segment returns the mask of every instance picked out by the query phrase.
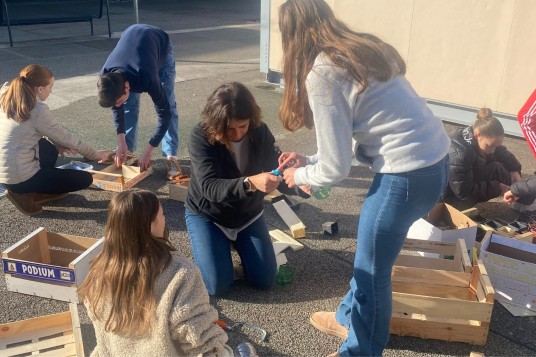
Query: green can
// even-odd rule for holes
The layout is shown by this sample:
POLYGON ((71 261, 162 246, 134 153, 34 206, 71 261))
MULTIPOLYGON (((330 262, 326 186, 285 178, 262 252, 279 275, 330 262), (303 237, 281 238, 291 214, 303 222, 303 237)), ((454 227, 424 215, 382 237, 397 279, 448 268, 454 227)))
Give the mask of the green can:
POLYGON ((279 285, 288 285, 292 283, 294 278, 294 273, 293 269, 290 265, 286 264, 284 264, 279 266, 276 277, 276 283, 279 285))

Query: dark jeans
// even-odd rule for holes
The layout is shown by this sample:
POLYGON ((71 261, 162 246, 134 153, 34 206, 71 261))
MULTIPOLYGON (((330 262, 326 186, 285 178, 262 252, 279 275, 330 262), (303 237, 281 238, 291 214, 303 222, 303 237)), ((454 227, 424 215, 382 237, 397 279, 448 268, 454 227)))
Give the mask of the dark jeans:
POLYGON ((185 215, 194 261, 199 268, 209 294, 215 296, 225 294, 230 288, 233 281, 233 264, 231 256, 231 245, 232 243, 240 257, 246 280, 255 287, 261 289, 269 289, 275 282, 277 267, 273 245, 263 216, 238 233, 237 241, 231 242, 213 222, 205 217, 186 209, 185 215))
POLYGON ((54 168, 58 157, 58 152, 55 146, 46 139, 39 140, 39 158, 41 169, 31 178, 23 182, 16 184, 4 184, 4 187, 8 190, 19 194, 32 193, 59 194, 68 192, 72 192, 84 189, 90 186, 92 182, 92 175, 84 171, 68 169, 60 169, 54 168))

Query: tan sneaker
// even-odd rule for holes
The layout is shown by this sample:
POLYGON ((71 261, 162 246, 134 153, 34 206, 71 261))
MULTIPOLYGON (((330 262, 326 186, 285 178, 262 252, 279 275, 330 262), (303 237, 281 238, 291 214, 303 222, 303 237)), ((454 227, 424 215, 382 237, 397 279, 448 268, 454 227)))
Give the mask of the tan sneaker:
POLYGON ((42 206, 34 201, 34 193, 18 194, 8 190, 6 196, 17 209, 22 213, 28 216, 33 216, 42 213, 42 206))
POLYGON ((182 172, 177 158, 172 156, 166 159, 166 164, 167 178, 168 180, 172 180, 176 177, 182 175, 182 172))
POLYGON ((41 205, 47 202, 48 202, 61 199, 69 195, 68 191, 67 193, 53 194, 35 193, 34 196, 34 200, 36 204, 40 204, 41 205))
POLYGON ((322 311, 313 313, 310 318, 310 322, 315 328, 324 333, 338 337, 342 339, 346 339, 348 334, 348 329, 338 323, 335 317, 335 312, 326 312, 322 311))

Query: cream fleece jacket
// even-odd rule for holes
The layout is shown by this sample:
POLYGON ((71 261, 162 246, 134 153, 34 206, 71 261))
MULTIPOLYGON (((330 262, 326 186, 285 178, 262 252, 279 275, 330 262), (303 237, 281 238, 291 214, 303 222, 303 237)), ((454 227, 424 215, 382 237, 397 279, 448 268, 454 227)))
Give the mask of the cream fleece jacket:
POLYGON ((440 119, 434 116, 423 98, 419 97, 405 77, 397 75, 384 83, 369 77, 369 85, 362 93, 358 94, 359 86, 343 68, 334 65, 326 55, 322 53, 317 56, 313 67, 307 76, 306 85, 309 103, 313 113, 318 151, 315 155, 307 157, 308 166, 296 169, 294 177, 297 185, 328 186, 343 180, 349 174, 353 155, 358 161, 367 165, 376 173, 403 173, 430 166, 438 162, 448 154, 450 140, 440 119))
MULTIPOLYGON (((227 335, 222 329, 214 323, 218 318, 217 311, 209 304, 209 297, 198 268, 186 258, 181 256, 178 252, 172 252, 172 259, 166 268, 159 276, 155 284, 155 294, 157 306, 151 333, 141 337, 122 336, 104 331, 104 322, 98 321, 88 308, 88 314, 94 325, 97 342, 97 346, 92 353, 91 357, 132 356, 157 356, 161 357, 174 356, 234 356, 231 348, 226 345, 227 335)), ((110 302, 106 302, 103 307, 106 315, 110 308, 110 302)))
POLYGON ((35 175, 40 169, 38 141, 43 137, 47 137, 52 143, 68 148, 75 149, 83 156, 91 160, 98 159, 98 152, 88 144, 68 130, 52 117, 48 105, 38 99, 36 106, 31 112, 31 118, 21 123, 8 118, 4 112, 0 109, 0 183, 17 184, 26 181, 35 175))

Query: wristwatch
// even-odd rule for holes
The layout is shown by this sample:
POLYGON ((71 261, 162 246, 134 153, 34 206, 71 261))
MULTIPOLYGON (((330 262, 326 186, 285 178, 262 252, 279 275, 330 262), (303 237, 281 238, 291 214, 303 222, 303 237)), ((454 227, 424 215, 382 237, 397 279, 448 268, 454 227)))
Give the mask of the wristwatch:
POLYGON ((249 193, 251 192, 255 192, 256 190, 256 188, 253 188, 251 182, 249 181, 249 177, 246 177, 243 182, 244 187, 245 191, 249 193))

